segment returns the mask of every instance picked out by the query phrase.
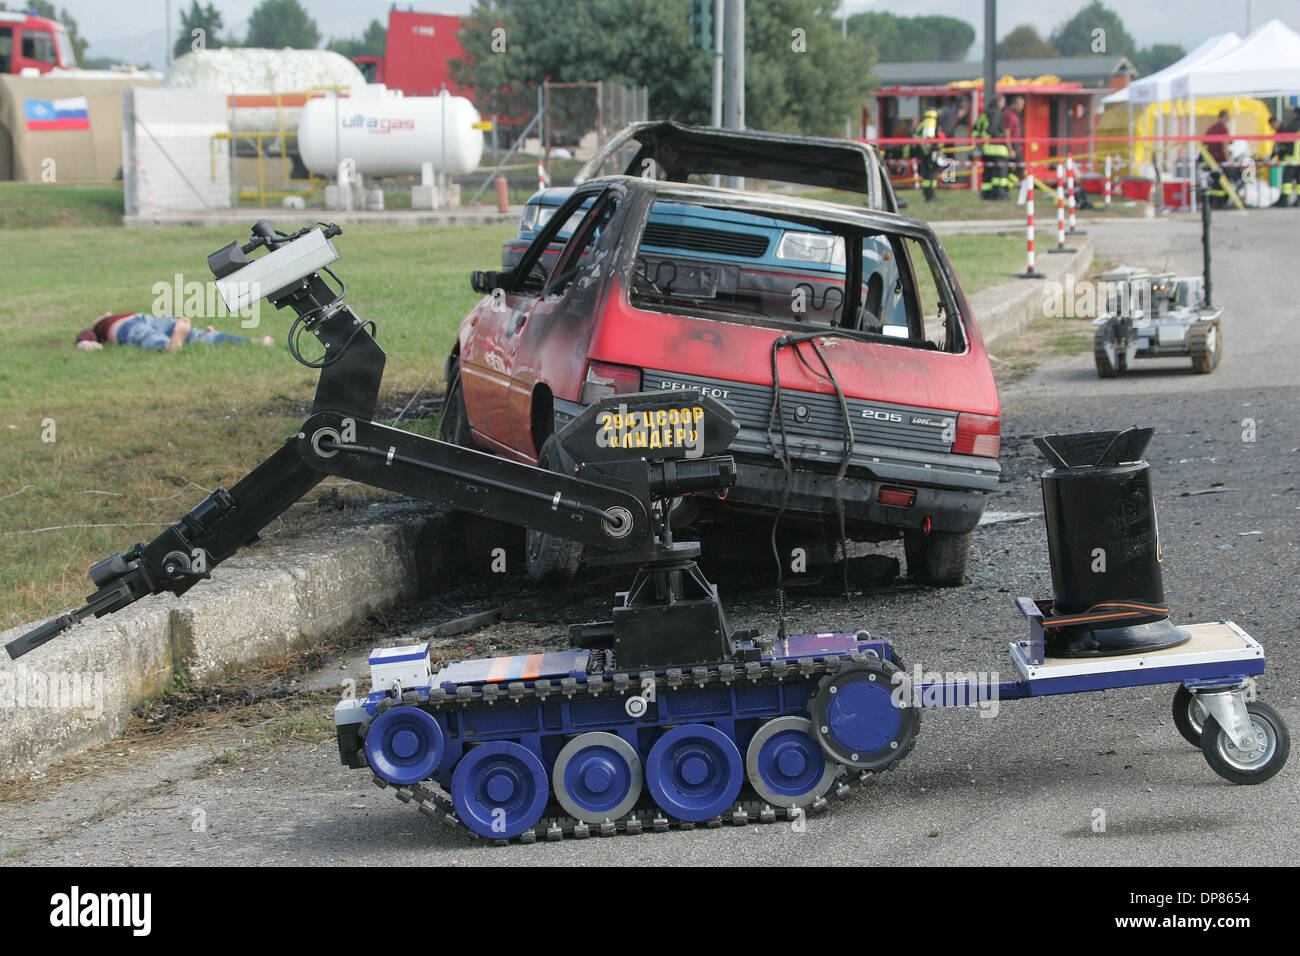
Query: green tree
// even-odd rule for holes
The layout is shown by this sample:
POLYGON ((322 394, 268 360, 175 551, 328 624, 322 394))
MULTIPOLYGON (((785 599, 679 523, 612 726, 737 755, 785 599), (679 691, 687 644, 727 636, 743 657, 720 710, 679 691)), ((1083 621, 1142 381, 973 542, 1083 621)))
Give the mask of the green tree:
POLYGON ((202 30, 202 47, 215 49, 225 45, 219 38, 218 33, 224 24, 222 15, 210 2, 201 7, 197 0, 192 0, 189 10, 181 10, 178 32, 173 49, 173 56, 178 57, 192 51, 197 40, 192 31, 202 30))
POLYGON ((812 0, 769 0, 746 3, 746 126, 812 135, 843 135, 845 118, 859 109, 870 87, 875 54, 858 36, 842 39, 839 21, 833 16, 837 6, 812 0))
POLYGON ((1018 26, 1008 33, 998 42, 996 50, 999 59, 1031 58, 1047 58, 1060 56, 1059 51, 1047 40, 1041 37, 1034 26, 1026 24, 1018 26))
POLYGON ((315 49, 321 38, 316 23, 297 0, 263 0, 250 14, 246 46, 262 48, 280 48, 315 49))
POLYGON ((333 39, 327 44, 326 48, 342 55, 351 60, 361 56, 383 57, 386 51, 386 27, 378 20, 374 18, 360 36, 333 39))
POLYGON ((1158 71, 1176 62, 1186 56, 1186 51, 1182 46, 1174 44, 1155 44, 1138 51, 1133 57, 1134 64, 1141 75, 1147 75, 1158 71))
POLYGON ((958 18, 942 16, 901 17, 892 13, 869 12, 851 15, 848 19, 848 34, 867 43, 880 61, 894 62, 937 61, 959 61, 965 58, 975 38, 974 28, 968 23, 958 18))
MULTIPOLYGON (((450 63, 453 79, 471 90, 484 110, 506 117, 525 118, 536 109, 536 87, 546 78, 553 82, 587 82, 606 80, 648 88, 650 114, 697 121, 708 117, 709 55, 691 48, 688 5, 674 0, 594 0, 584 3, 547 5, 523 0, 478 0, 472 13, 463 19, 459 37, 465 56, 450 63)), ((577 97, 558 96, 552 102, 556 110, 577 97)))
POLYGON ((1136 42, 1126 30, 1120 17, 1098 0, 1093 0, 1090 4, 1082 8, 1071 18, 1058 26, 1050 35, 1050 41, 1063 56, 1102 54, 1110 56, 1132 56, 1137 50, 1136 42))
MULTIPOLYGON (((556 83, 607 80, 647 88, 650 116, 706 123, 710 117, 711 53, 691 47, 690 5, 681 0, 592 0, 570 4, 540 4, 530 0, 480 0, 458 34, 466 56, 451 63, 453 78, 473 91, 481 106, 504 116, 527 117, 535 109, 537 85, 546 79, 556 83)), ((872 54, 859 42, 842 40, 832 8, 817 0, 768 0, 746 4, 746 124, 751 127, 815 133, 841 132, 844 117, 861 102, 867 88, 872 54)), ((575 94, 553 97, 553 127, 591 115, 592 109, 575 94), (572 106, 573 118, 561 115, 566 103, 572 106)))
POLYGON ((65 27, 76 58, 78 63, 82 62, 89 42, 80 36, 78 24, 65 7, 61 12, 56 12, 54 4, 48 0, 32 0, 21 7, 41 17, 59 22, 65 27))

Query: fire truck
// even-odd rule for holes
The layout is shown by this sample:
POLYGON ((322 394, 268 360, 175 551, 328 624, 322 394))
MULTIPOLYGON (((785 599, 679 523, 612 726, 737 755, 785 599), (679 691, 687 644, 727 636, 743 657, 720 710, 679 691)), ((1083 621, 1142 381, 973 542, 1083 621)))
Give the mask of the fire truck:
POLYGON ((77 67, 74 50, 66 28, 58 22, 26 13, 0 10, 0 74, 20 74, 31 69, 43 74, 57 68, 72 69, 77 67))
POLYGON ((466 95, 450 76, 449 61, 464 54, 457 35, 461 28, 460 17, 453 14, 424 13, 391 9, 389 13, 385 53, 384 57, 360 56, 353 60, 369 82, 386 84, 390 89, 398 89, 408 96, 430 96, 438 94, 444 85, 452 95, 466 95))
MULTIPOLYGON (((1052 77, 1019 80, 1005 77, 997 83, 997 92, 1010 97, 1021 93, 1027 98, 1023 114, 1023 156, 1030 170, 1042 181, 1054 181, 1056 163, 1064 160, 1064 150, 1049 141, 1056 137, 1090 138, 1094 136, 1098 96, 1110 90, 1082 86, 1080 82, 1062 82, 1052 77)), ((875 91, 874 118, 871 106, 863 106, 862 134, 865 138, 868 124, 875 120, 881 137, 909 137, 919 118, 927 108, 942 109, 950 100, 965 99, 969 108, 967 116, 956 132, 958 138, 970 137, 969 129, 984 107, 982 82, 965 82, 884 86, 875 91)), ((901 147, 891 147, 884 151, 896 178, 903 183, 908 177, 910 168, 900 161, 901 147)), ((1081 177, 1086 189, 1100 191, 1100 182, 1091 182, 1089 177, 1081 177)), ((962 178, 967 174, 958 165, 953 165, 951 175, 962 178)), ((1072 151, 1079 154, 1091 153, 1093 149, 1081 144, 1072 151)), ((958 150, 952 155, 959 159, 966 157, 965 151, 958 150)))

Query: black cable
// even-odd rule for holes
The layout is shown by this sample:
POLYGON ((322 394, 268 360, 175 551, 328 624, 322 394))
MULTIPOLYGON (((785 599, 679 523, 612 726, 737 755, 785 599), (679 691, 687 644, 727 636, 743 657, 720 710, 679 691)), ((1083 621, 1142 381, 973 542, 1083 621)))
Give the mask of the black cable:
POLYGON ((838 543, 843 563, 842 574, 844 593, 849 606, 856 610, 849 586, 849 576, 846 523, 841 491, 850 461, 854 444, 852 421, 846 398, 836 376, 816 340, 833 336, 856 339, 860 336, 838 330, 782 336, 773 341, 771 353, 773 384, 773 398, 770 406, 767 433, 769 445, 773 446, 772 426, 774 418, 779 426, 782 445, 781 460, 785 479, 782 498, 772 525, 770 537, 772 552, 777 565, 778 623, 778 638, 785 639, 785 611, 784 568, 777 542, 777 530, 787 508, 793 481, 793 470, 785 427, 777 357, 782 348, 791 347, 797 359, 813 376, 829 383, 835 391, 842 415, 845 431, 842 456, 833 487, 833 495, 838 525, 838 543), (798 347, 805 342, 810 342, 824 370, 824 375, 810 365, 798 347))
POLYGON ((857 610, 849 587, 847 540, 845 516, 841 494, 841 487, 847 472, 854 444, 854 436, 851 417, 845 397, 836 377, 817 342, 814 338, 811 343, 814 350, 826 371, 827 377, 835 390, 840 405, 845 427, 845 436, 842 457, 833 488, 833 495, 838 521, 839 543, 843 564, 843 585, 846 599, 851 609, 857 610))
POLYGON ((773 399, 770 407, 767 434, 769 445, 775 450, 772 434, 772 426, 774 417, 781 433, 782 461, 785 480, 782 498, 771 528, 770 537, 771 546, 777 569, 778 625, 777 640, 785 641, 786 635, 784 577, 783 571, 784 565, 777 543, 777 530, 786 510, 792 489, 793 474, 785 428, 778 365, 778 352, 790 338, 787 334, 773 341, 771 352, 771 366, 773 382, 773 399))

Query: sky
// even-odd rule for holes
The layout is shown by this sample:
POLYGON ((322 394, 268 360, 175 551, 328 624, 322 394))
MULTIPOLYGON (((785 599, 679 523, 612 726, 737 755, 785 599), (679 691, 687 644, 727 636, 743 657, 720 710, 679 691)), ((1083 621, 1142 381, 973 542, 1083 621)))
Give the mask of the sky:
MULTIPOLYGON (((1119 14, 1140 45, 1175 43, 1189 50, 1211 35, 1230 30, 1246 35, 1248 23, 1255 28, 1275 17, 1300 31, 1300 2, 1296 0, 1104 0, 1107 6, 1119 14)), ((69 10, 89 42, 88 56, 106 56, 161 66, 165 61, 165 0, 55 0, 56 6, 69 10)), ((371 19, 385 20, 390 0, 302 0, 326 39, 359 34, 371 19)), ((963 18, 975 26, 977 37, 970 56, 977 59, 982 43, 983 0, 844 0, 850 14, 867 10, 886 11, 905 16, 941 14, 963 18)), ((997 32, 1000 37, 1019 24, 1032 23, 1044 36, 1089 0, 998 0, 997 32)), ((223 14, 228 30, 242 36, 249 12, 256 6, 257 0, 211 0, 223 14)), ((415 8, 430 12, 467 13, 473 0, 428 0, 414 3, 415 8)), ((174 31, 182 5, 187 8, 190 0, 171 0, 174 31)), ((683 16, 687 16, 688 0, 681 0, 683 16)), ((11 8, 21 5, 10 0, 11 8)))

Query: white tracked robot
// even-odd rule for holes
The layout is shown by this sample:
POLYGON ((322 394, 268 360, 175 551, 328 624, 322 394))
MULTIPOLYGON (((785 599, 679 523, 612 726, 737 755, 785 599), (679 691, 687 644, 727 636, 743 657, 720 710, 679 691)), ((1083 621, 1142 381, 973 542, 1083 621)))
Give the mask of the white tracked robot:
POLYGON ((1136 358, 1189 357, 1193 373, 1208 374, 1218 366, 1222 351, 1221 308, 1212 304, 1210 232, 1210 206, 1201 192, 1203 274, 1198 276, 1179 276, 1171 272, 1155 272, 1123 266, 1100 275, 1097 280, 1108 285, 1106 313, 1094 321, 1094 360, 1100 378, 1114 378, 1129 370, 1136 358))

